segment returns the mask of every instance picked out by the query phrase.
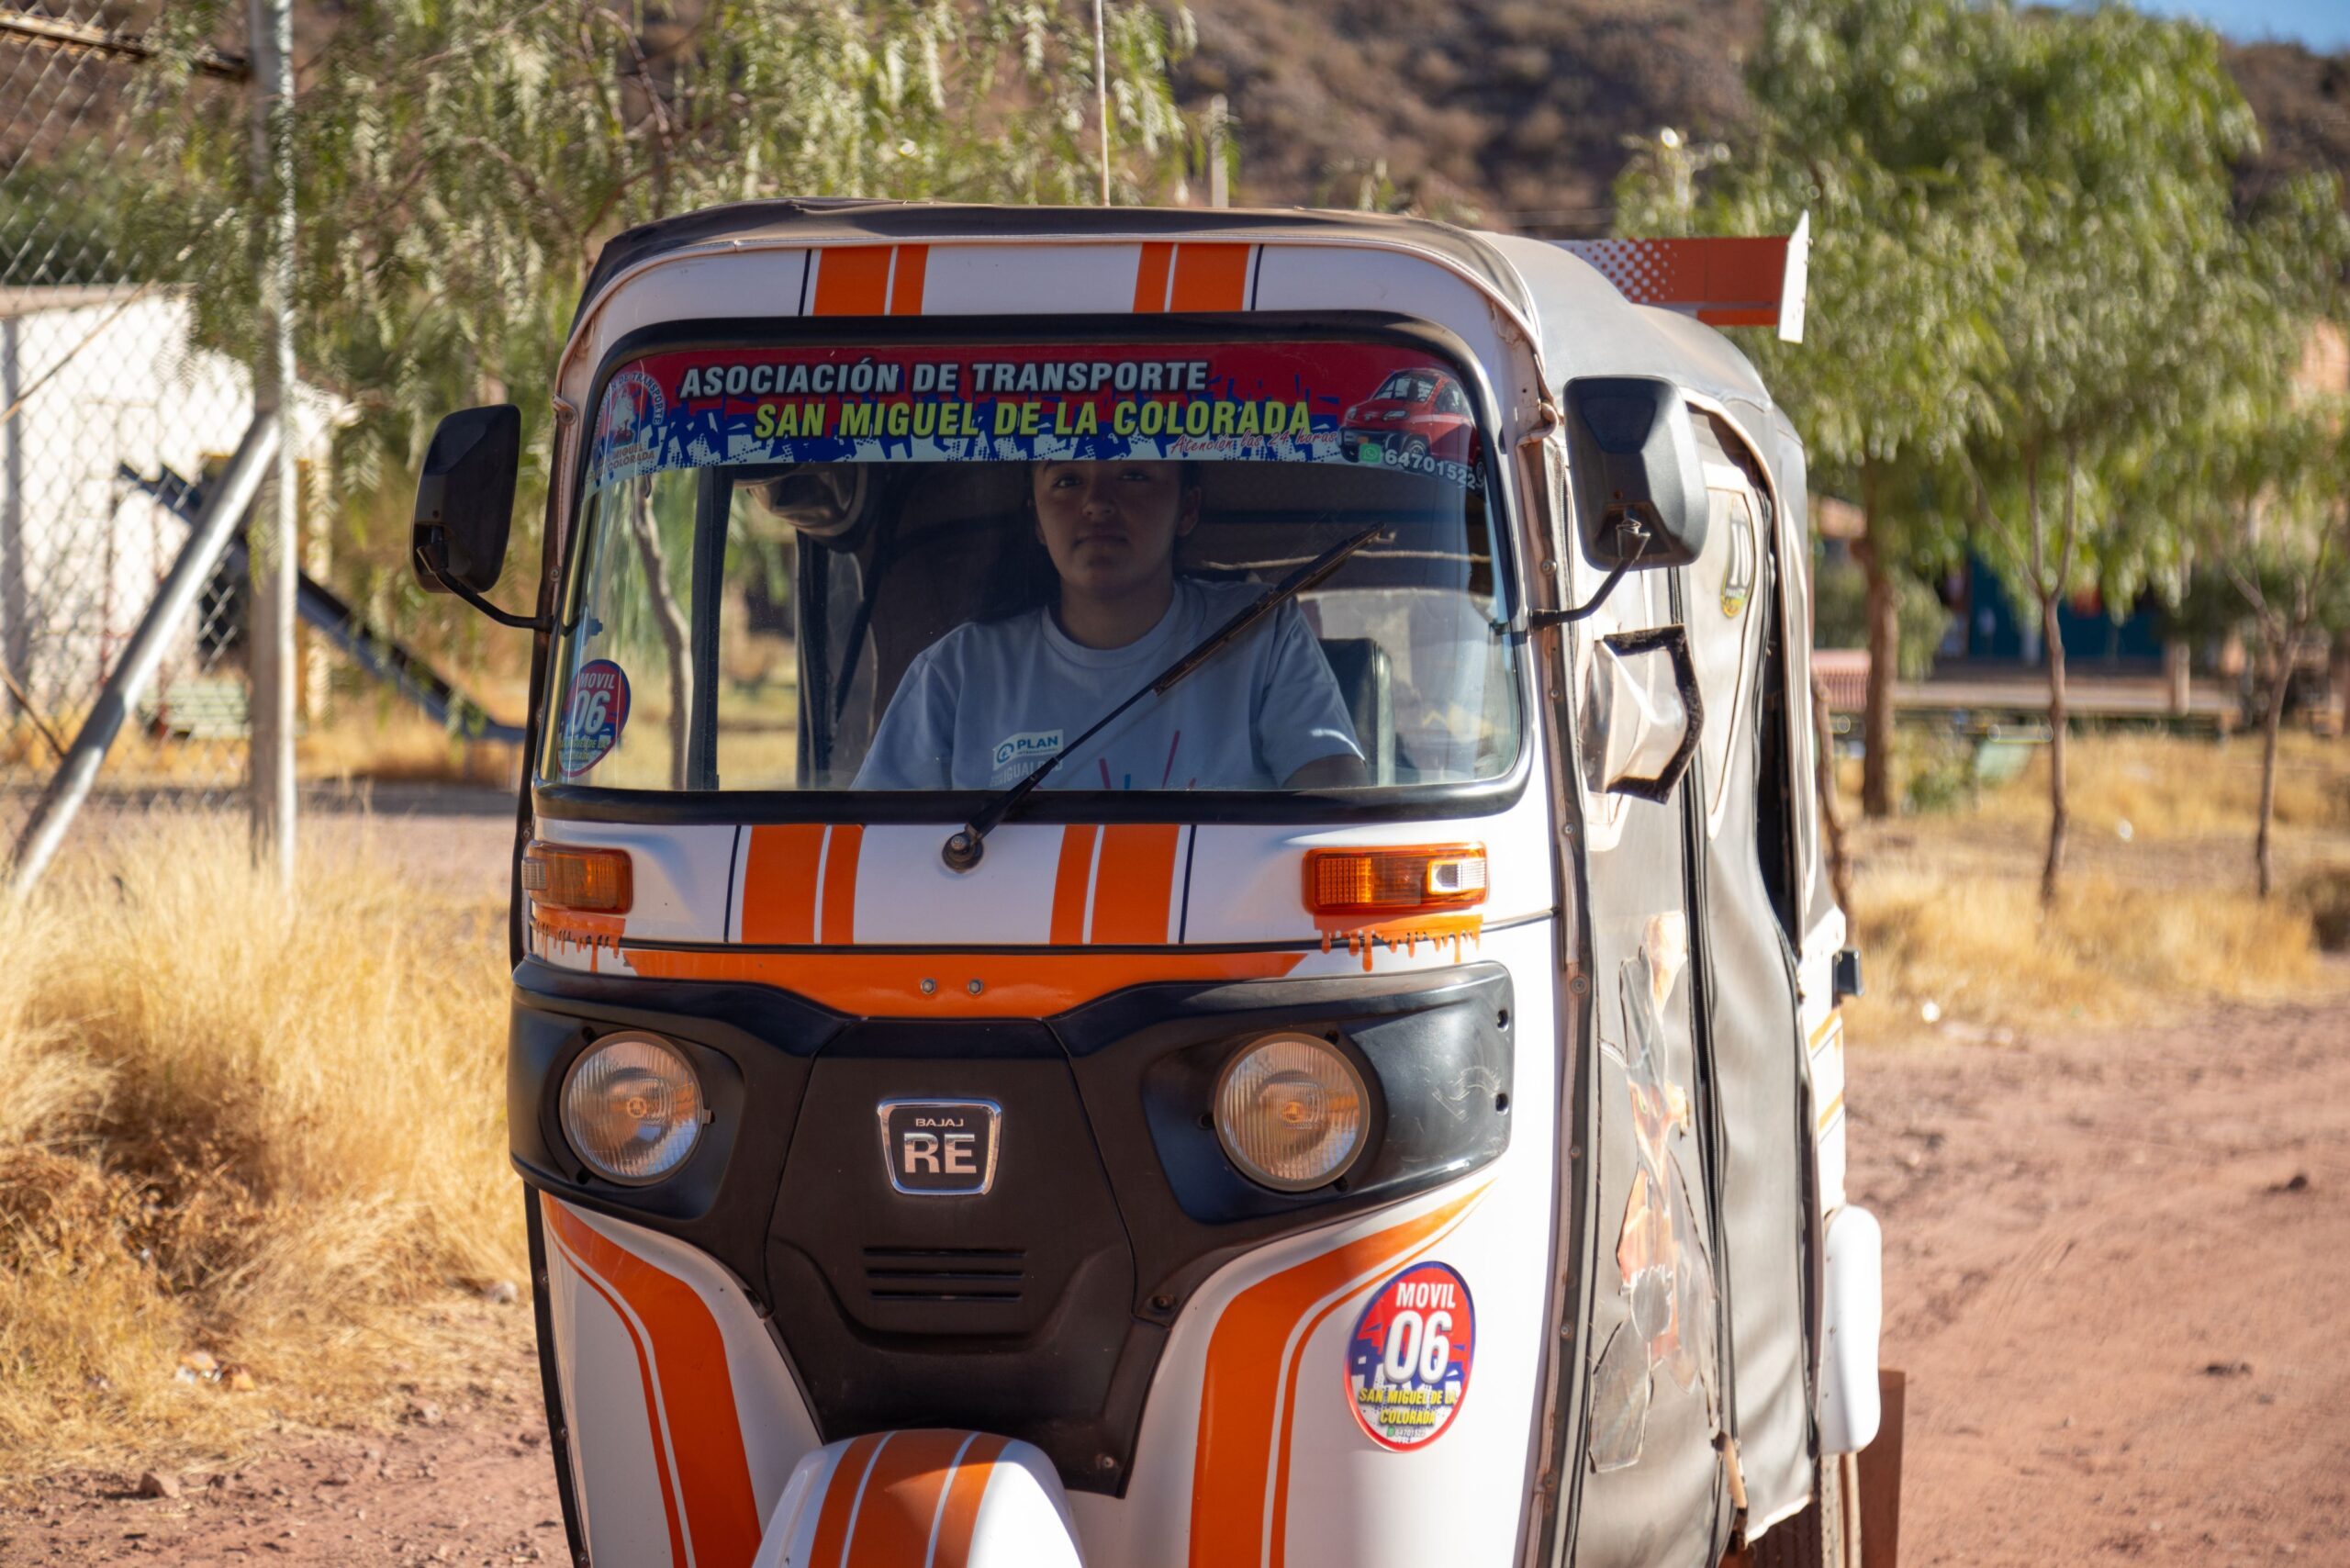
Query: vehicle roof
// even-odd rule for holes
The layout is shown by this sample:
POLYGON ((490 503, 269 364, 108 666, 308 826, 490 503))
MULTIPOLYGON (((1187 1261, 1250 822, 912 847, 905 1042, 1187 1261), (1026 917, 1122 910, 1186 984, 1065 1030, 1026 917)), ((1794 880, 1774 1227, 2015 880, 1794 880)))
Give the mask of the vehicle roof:
POLYGON ((668 218, 625 230, 606 243, 581 295, 582 311, 615 276, 641 263, 674 250, 739 241, 830 243, 934 242, 980 239, 1112 240, 1222 239, 1238 242, 1353 241, 1430 252, 1474 278, 1526 316, 1533 303, 1518 273, 1476 233, 1427 219, 1368 212, 1287 209, 1018 206, 904 202, 847 197, 794 197, 729 204, 668 218))
POLYGON ((850 197, 790 197, 729 204, 683 214, 625 230, 606 243, 583 291, 572 330, 622 274, 666 254, 745 246, 1036 241, 1040 243, 1218 240, 1241 243, 1367 245, 1427 257, 1474 285, 1536 337, 1532 346, 1550 385, 1590 375, 1662 375, 1699 394, 1771 410, 1774 401, 1751 364, 1726 334, 1682 312, 1633 302, 1592 264, 1545 241, 1468 230, 1424 218, 1371 212, 1306 209, 1017 206, 897 201, 850 197))

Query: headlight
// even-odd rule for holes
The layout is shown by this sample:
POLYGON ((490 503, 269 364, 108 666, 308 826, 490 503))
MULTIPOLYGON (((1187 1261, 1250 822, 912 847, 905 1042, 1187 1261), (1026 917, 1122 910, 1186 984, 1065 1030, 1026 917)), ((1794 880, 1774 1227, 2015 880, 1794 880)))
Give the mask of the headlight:
POLYGON ((1216 1088, 1214 1124, 1225 1154, 1252 1180, 1275 1191, 1300 1192, 1325 1185, 1344 1173, 1362 1147, 1369 1099, 1360 1076, 1342 1051, 1320 1038, 1301 1035, 1274 1035, 1255 1042, 1227 1066, 1216 1088))
POLYGON ((653 1036, 631 1033, 611 1035, 594 1043, 571 1067, 562 1090, 560 1117, 564 1134, 582 1159, 599 1174, 616 1182, 643 1183, 666 1176, 682 1164, 697 1142, 707 1114, 699 1081, 681 1052, 653 1036))

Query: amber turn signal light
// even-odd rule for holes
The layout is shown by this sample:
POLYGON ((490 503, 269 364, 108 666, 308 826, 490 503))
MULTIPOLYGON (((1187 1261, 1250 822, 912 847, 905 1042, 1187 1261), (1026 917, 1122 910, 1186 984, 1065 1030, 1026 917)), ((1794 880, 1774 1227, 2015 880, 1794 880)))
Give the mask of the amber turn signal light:
POLYGON ((585 847, 533 840, 525 849, 521 872, 522 888, 535 902, 546 908, 600 913, 626 913, 632 904, 632 876, 630 857, 625 850, 585 847))
POLYGON ((1483 844, 1307 851, 1304 860, 1304 900, 1315 915, 1382 915, 1469 908, 1483 903, 1487 886, 1486 857, 1483 844))

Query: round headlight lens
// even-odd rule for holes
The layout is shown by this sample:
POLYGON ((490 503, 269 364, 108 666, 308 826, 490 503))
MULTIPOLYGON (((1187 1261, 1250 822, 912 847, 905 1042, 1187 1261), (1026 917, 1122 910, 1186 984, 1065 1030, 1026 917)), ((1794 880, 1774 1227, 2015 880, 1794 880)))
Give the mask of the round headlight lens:
POLYGON ((1215 1090, 1214 1124, 1225 1154, 1253 1181, 1278 1191, 1300 1192, 1324 1185, 1342 1175, 1361 1148, 1368 1114, 1368 1095, 1360 1076, 1344 1053, 1326 1041, 1304 1035, 1275 1035, 1255 1042, 1228 1064, 1215 1090))
POLYGON ((682 1054, 656 1036, 620 1033, 597 1041, 573 1064, 561 1093, 561 1124, 565 1136, 581 1159, 599 1174, 615 1182, 635 1183, 658 1180, 681 1165, 699 1140, 706 1112, 699 1081, 682 1054))

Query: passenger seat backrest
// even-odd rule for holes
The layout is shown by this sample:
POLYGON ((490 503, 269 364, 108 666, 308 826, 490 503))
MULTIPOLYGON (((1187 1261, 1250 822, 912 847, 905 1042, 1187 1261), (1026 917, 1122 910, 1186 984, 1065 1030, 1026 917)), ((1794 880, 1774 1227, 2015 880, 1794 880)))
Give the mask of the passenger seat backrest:
POLYGON ((1320 648, 1342 693, 1374 784, 1390 785, 1395 781, 1396 737, 1391 657, 1375 638, 1318 638, 1320 648))

